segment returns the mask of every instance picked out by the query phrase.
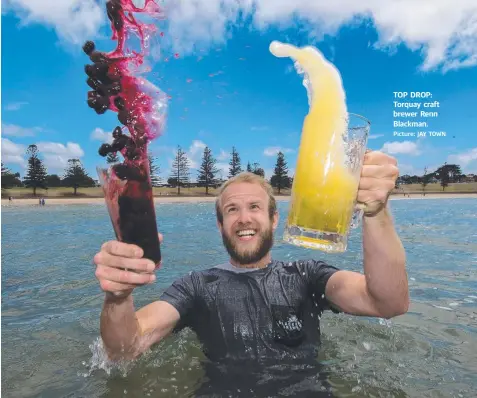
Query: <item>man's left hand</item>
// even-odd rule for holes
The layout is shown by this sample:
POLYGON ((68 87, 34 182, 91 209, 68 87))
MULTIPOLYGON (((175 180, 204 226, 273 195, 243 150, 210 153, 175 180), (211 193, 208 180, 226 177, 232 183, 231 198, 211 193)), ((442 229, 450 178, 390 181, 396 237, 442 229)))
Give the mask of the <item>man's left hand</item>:
POLYGON ((364 208, 364 215, 373 217, 386 207, 389 195, 394 188, 399 172, 396 159, 384 153, 377 151, 367 151, 365 155, 359 185, 357 199, 358 203, 364 208))

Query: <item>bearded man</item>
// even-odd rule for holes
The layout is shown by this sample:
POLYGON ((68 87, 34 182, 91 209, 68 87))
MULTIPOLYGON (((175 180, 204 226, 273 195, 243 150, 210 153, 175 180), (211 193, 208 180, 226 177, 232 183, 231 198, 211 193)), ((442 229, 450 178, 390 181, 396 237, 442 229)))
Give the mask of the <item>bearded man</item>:
POLYGON ((106 351, 111 359, 133 359, 174 332, 187 327, 194 331, 202 345, 205 355, 213 362, 274 360, 288 358, 316 357, 320 341, 320 320, 322 312, 329 309, 355 315, 388 318, 403 314, 408 310, 409 298, 404 249, 394 227, 387 201, 399 172, 395 159, 383 153, 368 151, 365 156, 357 198, 364 208, 363 233, 364 274, 339 269, 322 261, 315 260, 283 262, 272 258, 273 237, 279 218, 271 186, 261 177, 251 173, 242 173, 230 179, 220 188, 216 202, 217 225, 230 258, 229 262, 201 271, 194 271, 176 281, 164 291, 158 300, 136 311, 134 307, 132 292, 136 287, 151 283, 156 279, 153 262, 144 258, 142 250, 136 246, 116 241, 106 242, 95 257, 96 275, 106 295, 101 316, 101 334, 106 351))

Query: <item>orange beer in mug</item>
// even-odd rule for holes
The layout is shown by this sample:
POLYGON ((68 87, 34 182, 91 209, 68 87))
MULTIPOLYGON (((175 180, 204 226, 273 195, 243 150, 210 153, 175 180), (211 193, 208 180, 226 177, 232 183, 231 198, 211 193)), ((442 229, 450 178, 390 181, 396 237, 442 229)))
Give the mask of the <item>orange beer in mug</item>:
POLYGON ((304 84, 308 92, 310 110, 304 121, 292 189, 290 206, 284 236, 286 242, 303 247, 323 250, 329 252, 342 252, 346 250, 349 230, 359 222, 361 211, 356 209, 356 198, 370 124, 364 117, 347 112, 344 91, 339 71, 317 50, 311 46, 300 48, 274 41, 270 46, 270 50, 274 56, 292 58, 298 71, 304 73, 304 84))

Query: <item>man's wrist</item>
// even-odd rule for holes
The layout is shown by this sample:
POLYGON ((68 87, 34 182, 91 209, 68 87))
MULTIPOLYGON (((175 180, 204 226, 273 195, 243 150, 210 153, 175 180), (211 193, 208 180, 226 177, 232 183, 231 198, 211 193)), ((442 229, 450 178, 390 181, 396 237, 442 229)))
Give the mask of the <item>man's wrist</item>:
POLYGON ((382 209, 377 212, 373 214, 364 214, 363 217, 363 223, 378 223, 382 224, 391 221, 391 216, 387 203, 382 209))
POLYGON ((119 304, 123 302, 129 298, 132 294, 132 290, 124 292, 105 292, 105 303, 110 304, 119 304))

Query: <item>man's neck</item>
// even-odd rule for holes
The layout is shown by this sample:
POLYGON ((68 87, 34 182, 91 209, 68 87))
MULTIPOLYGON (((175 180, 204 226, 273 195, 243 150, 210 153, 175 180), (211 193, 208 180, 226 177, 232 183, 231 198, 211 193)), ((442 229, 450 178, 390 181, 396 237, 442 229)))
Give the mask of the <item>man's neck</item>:
POLYGON ((269 253, 260 260, 254 263, 246 264, 241 264, 232 259, 230 259, 230 263, 234 266, 240 268, 264 268, 268 266, 271 262, 271 253, 269 253))

